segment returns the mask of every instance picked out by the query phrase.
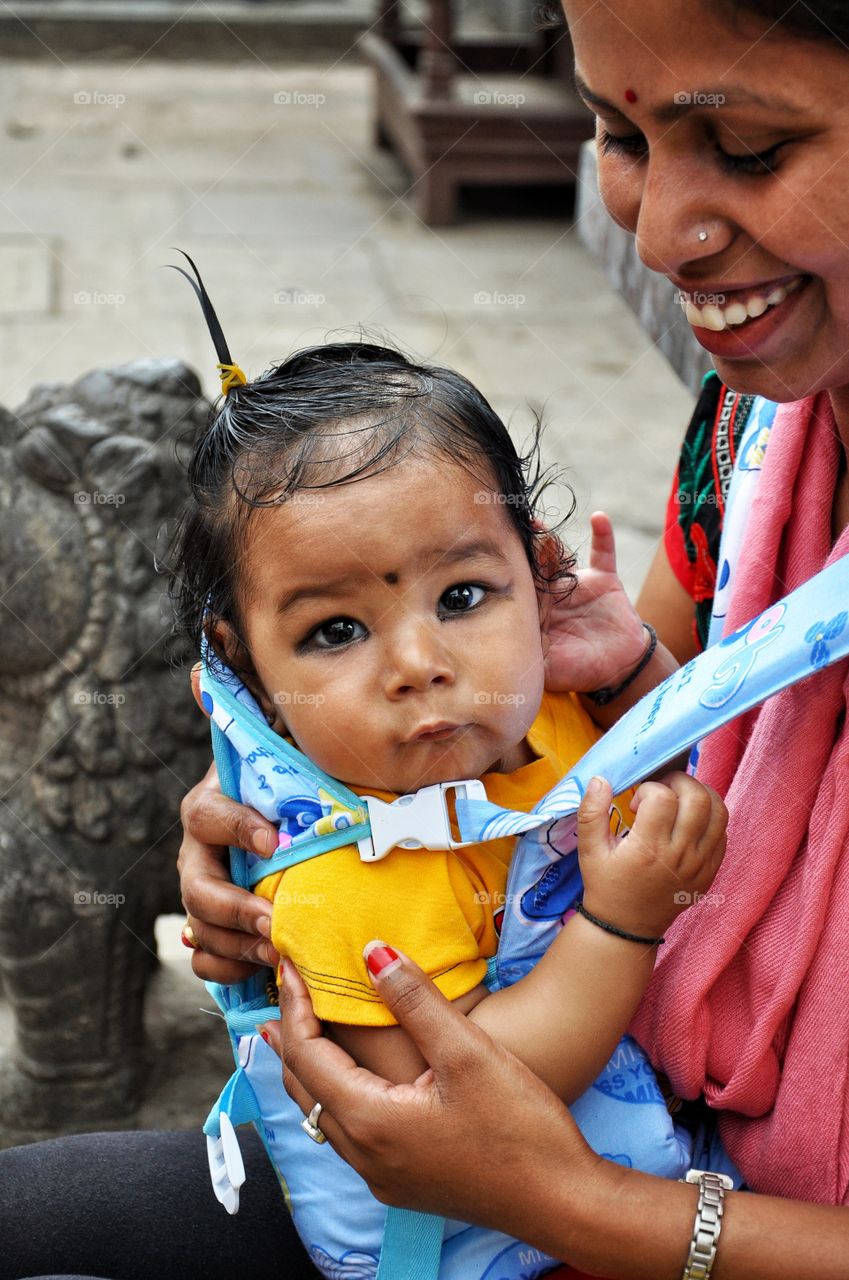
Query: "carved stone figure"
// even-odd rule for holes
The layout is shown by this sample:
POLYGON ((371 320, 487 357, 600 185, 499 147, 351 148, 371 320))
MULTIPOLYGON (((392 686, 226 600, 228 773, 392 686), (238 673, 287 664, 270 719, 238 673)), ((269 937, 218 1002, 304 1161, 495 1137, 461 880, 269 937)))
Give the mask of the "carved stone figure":
POLYGON ((209 763, 208 730, 188 691, 185 656, 167 651, 170 620, 166 581, 154 566, 164 524, 179 509, 185 484, 179 444, 207 414, 196 375, 178 361, 143 360, 112 370, 94 370, 70 386, 38 386, 17 414, 0 409, 0 973, 16 1018, 17 1042, 0 1072, 0 1126, 17 1133, 105 1127, 133 1119, 145 1074, 143 1000, 146 981, 157 962, 152 925, 160 913, 179 910, 175 860, 180 840, 179 801, 209 763))

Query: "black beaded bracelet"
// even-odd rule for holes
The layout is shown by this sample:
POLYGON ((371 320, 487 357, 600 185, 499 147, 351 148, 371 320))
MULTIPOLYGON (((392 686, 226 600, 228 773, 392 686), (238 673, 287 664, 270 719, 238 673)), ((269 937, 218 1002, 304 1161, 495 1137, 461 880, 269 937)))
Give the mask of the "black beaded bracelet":
POLYGON ((606 687, 593 692, 586 692, 584 696, 599 706, 605 706, 619 696, 631 685, 647 666, 654 654, 658 643, 657 633, 651 624, 643 621, 642 625, 649 634, 649 644, 640 661, 624 681, 614 688, 606 687))
POLYGON ((648 937, 637 935, 621 929, 595 916, 584 907, 582 903, 578 903, 575 907, 576 912, 601 929, 625 940, 636 943, 651 946, 662 945, 665 941, 665 937, 648 937))

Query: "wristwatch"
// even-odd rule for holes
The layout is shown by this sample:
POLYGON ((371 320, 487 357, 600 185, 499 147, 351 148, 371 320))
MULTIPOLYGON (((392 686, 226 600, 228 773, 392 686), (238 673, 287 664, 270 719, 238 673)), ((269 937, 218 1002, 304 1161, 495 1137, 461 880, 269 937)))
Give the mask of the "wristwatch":
POLYGON ((691 1169, 682 1181, 697 1184, 700 1188, 692 1238, 682 1280, 709 1280, 716 1256, 721 1227, 725 1190, 733 1190, 733 1181, 729 1176, 709 1171, 691 1169))

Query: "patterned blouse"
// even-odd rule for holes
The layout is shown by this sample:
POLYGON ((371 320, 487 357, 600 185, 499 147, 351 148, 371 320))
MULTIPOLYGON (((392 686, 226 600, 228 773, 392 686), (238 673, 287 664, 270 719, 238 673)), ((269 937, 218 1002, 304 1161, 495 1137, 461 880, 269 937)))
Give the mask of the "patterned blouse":
POLYGON ((740 439, 755 397, 737 393, 721 382, 715 371, 710 371, 703 380, 701 392, 684 440, 667 508, 664 543, 673 571, 695 602, 694 634, 700 650, 705 647, 710 621, 717 574, 717 559, 729 485, 740 439))

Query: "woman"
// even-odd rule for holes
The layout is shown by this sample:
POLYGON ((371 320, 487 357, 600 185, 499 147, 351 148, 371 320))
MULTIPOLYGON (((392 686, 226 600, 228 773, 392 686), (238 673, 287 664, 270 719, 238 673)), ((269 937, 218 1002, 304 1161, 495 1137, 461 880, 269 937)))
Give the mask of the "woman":
MULTIPOLYGON (((810 448, 780 448, 777 475, 763 474, 756 546, 738 564, 741 611, 759 598, 773 599, 844 547, 849 511, 849 184, 843 176, 849 144, 849 15, 840 0, 565 0, 582 92, 599 117, 600 191, 613 217, 635 235, 641 258, 686 294, 697 338, 713 352, 722 383, 797 407, 783 436, 810 448)), ((752 1187, 796 1195, 729 1193, 713 1273, 714 1280, 765 1277, 818 1280, 847 1275, 846 1157, 834 1135, 844 1131, 846 1045, 806 1077, 803 1048, 849 1012, 839 941, 846 897, 840 859, 849 849, 838 786, 845 670, 840 666, 807 725, 793 701, 786 722, 812 730, 799 750, 779 723, 754 716, 703 754, 704 769, 720 780, 732 812, 731 845, 723 873, 745 883, 745 894, 728 885, 728 927, 718 913, 719 947, 695 911, 692 933, 671 939, 636 1029, 657 1063, 696 1091, 702 1087, 731 1123, 730 1139, 752 1187), (801 1112, 782 1091, 785 1062, 805 1101, 801 1112), (818 876, 805 894, 803 853, 810 846, 818 876), (803 803, 792 803, 791 786, 804 777, 803 803), (769 750, 792 767, 776 775, 769 750), (746 823, 753 796, 759 824, 746 823), (826 831, 811 819, 826 808, 826 831), (824 984, 821 960, 836 976, 824 984)), ((671 1280, 681 1276, 694 1226, 697 1189, 632 1172, 594 1156, 553 1094, 446 1003, 409 961, 386 950, 373 982, 432 1067, 416 1085, 395 1089, 353 1066, 338 1047, 324 1040, 294 974, 284 979, 286 1085, 307 1113, 318 1098, 326 1135, 383 1199, 502 1228, 595 1275, 671 1280)), ((275 842, 271 826, 223 798, 209 776, 185 802, 186 839, 181 859, 185 900, 201 947, 192 958, 200 976, 234 981, 254 962, 270 963, 267 904, 229 886, 218 846, 230 842, 268 853, 275 842)), ((201 1147, 186 1135, 146 1136, 152 1174, 128 1169, 127 1145, 80 1138, 73 1167, 98 1159, 101 1202, 109 1202, 109 1176, 130 1176, 139 1190, 200 1177, 201 1147)), ((685 568, 660 550, 640 605, 679 658, 692 654, 694 605, 685 568)), ((0 1169, 29 1182, 41 1211, 15 1230, 50 1236, 60 1213, 44 1206, 60 1196, 66 1218, 81 1204, 33 1147, 0 1169)), ((195 1247, 214 1266, 223 1255, 223 1228, 205 1219, 195 1247)), ((278 1209, 277 1270, 295 1276, 299 1265, 278 1209)), ((123 1243, 99 1273, 130 1275, 123 1243)), ((251 1201, 263 1187, 271 1214, 274 1180, 256 1173, 251 1201)), ((709 593, 703 572, 689 584, 704 600, 709 593)), ((69 1146, 51 1143, 56 1161, 69 1146)), ((135 1219, 136 1239, 150 1229, 135 1219)))
MULTIPOLYGON (((844 167, 849 144, 849 13, 843 4, 664 0, 566 0, 581 93, 598 115, 600 189, 612 217, 634 234, 641 259, 682 291, 696 336, 712 353, 723 384, 796 407, 776 425, 732 600, 741 621, 849 548, 849 202, 844 167)), ((703 1089, 722 1116, 722 1133, 753 1187, 778 1194, 729 1194, 714 1272, 715 1277, 846 1275, 849 1224, 836 1207, 848 1201, 846 1153, 839 1140, 846 1104, 846 1054, 826 1024, 844 1021, 847 989, 836 939, 844 922, 849 837, 842 814, 844 668, 829 684, 830 716, 793 720, 800 703, 785 699, 783 719, 764 711, 707 743, 700 774, 725 792, 732 814, 730 852, 721 876, 731 896, 742 879, 747 894, 729 898, 725 914, 740 931, 736 943, 723 919, 697 915, 677 930, 637 1024, 637 1034, 674 1083, 703 1089), (768 769, 771 749, 778 764, 793 764, 799 799, 787 795, 791 774, 768 769), (782 722, 808 733, 802 749, 781 739, 782 722), (694 1008, 707 1030, 686 1033, 694 1008), (813 1068, 805 1042, 824 1046, 813 1068), (779 1193, 822 1202, 814 1206, 777 1198, 779 1193)), ((432 1065, 432 1076, 414 1089, 394 1090, 361 1076, 320 1034, 295 977, 288 977, 287 1086, 307 1110, 319 1098, 327 1136, 385 1199, 504 1228, 597 1275, 680 1276, 694 1222, 695 1190, 627 1172, 592 1156, 556 1104, 517 1067, 458 1020, 404 960, 375 981, 432 1065), (487 1116, 510 1116, 499 1126, 497 1162, 487 1116)), ((659 553, 639 604, 680 658, 692 655, 694 603, 671 536, 659 553)), ((190 802, 188 820, 198 838, 217 838, 232 808, 207 796, 190 802)), ((199 915, 231 921, 189 873, 187 898, 199 915)), ((232 939, 199 928, 202 945, 232 952, 232 939)), ((196 866, 200 851, 189 838, 183 858, 196 866)))

